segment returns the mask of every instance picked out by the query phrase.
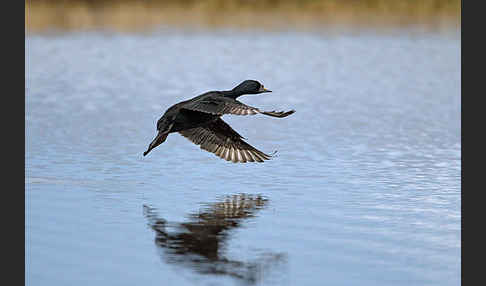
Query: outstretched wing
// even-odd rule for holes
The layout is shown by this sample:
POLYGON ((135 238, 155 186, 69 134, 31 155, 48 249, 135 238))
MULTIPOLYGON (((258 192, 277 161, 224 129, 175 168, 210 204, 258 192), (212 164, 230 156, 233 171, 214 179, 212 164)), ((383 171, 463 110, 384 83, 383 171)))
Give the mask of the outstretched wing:
POLYGON ((272 112, 262 111, 255 107, 250 106, 243 103, 237 100, 228 97, 220 96, 216 96, 212 95, 211 97, 201 98, 201 99, 187 104, 182 107, 185 109, 218 115, 230 114, 237 115, 253 115, 259 113, 271 116, 278 117, 285 117, 295 112, 294 110, 286 112, 282 112, 270 111, 272 112))
POLYGON ((271 156, 260 151, 243 141, 241 136, 228 125, 222 119, 218 118, 217 120, 203 127, 199 127, 181 131, 179 133, 197 145, 200 145, 200 148, 213 153, 223 159, 228 161, 245 163, 248 162, 262 162, 265 160, 269 160, 271 156))

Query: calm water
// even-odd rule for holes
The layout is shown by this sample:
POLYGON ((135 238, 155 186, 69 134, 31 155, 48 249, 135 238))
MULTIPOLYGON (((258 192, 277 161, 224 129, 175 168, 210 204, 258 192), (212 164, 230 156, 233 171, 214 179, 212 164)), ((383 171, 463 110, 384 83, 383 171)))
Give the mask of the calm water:
POLYGON ((26 202, 26 285, 408 285, 460 285, 461 244, 460 177, 461 168, 460 117, 460 38, 458 34, 429 34, 403 30, 389 33, 205 32, 166 31, 148 34, 119 34, 96 32, 33 36, 27 41, 26 58, 26 202), (224 116, 224 120, 257 148, 268 153, 278 150, 277 157, 264 163, 233 164, 202 150, 178 134, 171 134, 165 143, 145 157, 141 155, 155 135, 155 122, 170 105, 209 90, 229 89, 245 79, 258 79, 274 93, 241 97, 242 102, 268 110, 297 110, 295 114, 283 119, 262 116, 224 116))

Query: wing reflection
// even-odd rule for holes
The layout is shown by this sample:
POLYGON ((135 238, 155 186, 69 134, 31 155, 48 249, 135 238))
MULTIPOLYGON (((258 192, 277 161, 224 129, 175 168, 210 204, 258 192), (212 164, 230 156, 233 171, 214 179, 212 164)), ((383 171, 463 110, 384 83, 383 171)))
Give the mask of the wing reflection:
POLYGON ((250 262, 227 259, 224 255, 225 242, 231 229, 238 228, 243 220, 254 216, 255 212, 265 207, 269 200, 262 197, 244 194, 225 197, 221 202, 208 204, 202 212, 194 213, 189 215, 189 221, 184 223, 170 223, 163 219, 158 217, 154 208, 144 205, 144 214, 148 220, 148 224, 156 233, 155 244, 164 251, 167 262, 184 265, 193 269, 202 274, 227 275, 249 283, 255 283, 261 278, 264 271, 270 266, 285 259, 285 254, 268 253, 250 262), (175 230, 169 233, 168 229, 175 230))

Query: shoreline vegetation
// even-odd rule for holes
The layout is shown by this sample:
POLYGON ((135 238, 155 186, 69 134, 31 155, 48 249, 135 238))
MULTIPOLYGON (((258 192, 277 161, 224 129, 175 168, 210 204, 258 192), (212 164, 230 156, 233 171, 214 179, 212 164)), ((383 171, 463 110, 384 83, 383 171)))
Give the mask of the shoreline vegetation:
POLYGON ((461 0, 455 0, 198 0, 88 0, 25 0, 25 27, 28 32, 38 33, 53 30, 81 30, 104 29, 126 32, 143 31, 162 27, 199 28, 233 28, 250 29, 255 28, 271 30, 286 29, 295 29, 299 30, 343 27, 383 29, 406 27, 419 27, 432 30, 441 30, 460 27, 461 17, 461 0))

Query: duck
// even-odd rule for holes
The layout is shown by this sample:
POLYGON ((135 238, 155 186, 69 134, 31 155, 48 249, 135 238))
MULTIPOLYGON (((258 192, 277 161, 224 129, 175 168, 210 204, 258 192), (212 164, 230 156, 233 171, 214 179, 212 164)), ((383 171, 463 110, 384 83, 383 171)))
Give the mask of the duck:
POLYGON ((267 89, 257 80, 245 80, 231 90, 215 91, 209 91, 190 99, 175 104, 168 108, 161 118, 157 121, 156 128, 157 134, 143 154, 145 156, 166 140, 169 134, 177 132, 204 150, 210 152, 223 159, 234 163, 261 162, 268 160, 273 156, 262 152, 244 141, 244 137, 231 128, 226 122, 220 118, 224 115, 252 115, 259 114, 279 118, 283 118, 293 114, 296 110, 285 111, 264 111, 258 108, 247 105, 237 100, 237 98, 244 95, 269 93, 273 91, 267 89))

